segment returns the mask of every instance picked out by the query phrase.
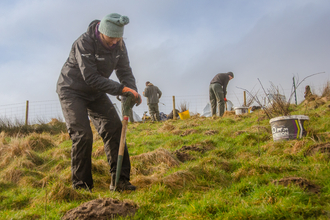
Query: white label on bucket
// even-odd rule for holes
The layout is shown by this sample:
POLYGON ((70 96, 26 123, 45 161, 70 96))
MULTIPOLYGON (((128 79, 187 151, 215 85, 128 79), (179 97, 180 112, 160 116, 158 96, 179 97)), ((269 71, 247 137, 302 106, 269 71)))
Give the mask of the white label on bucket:
POLYGON ((289 138, 289 128, 283 128, 285 127, 279 128, 273 127, 272 130, 273 137, 274 139, 285 138, 289 138))

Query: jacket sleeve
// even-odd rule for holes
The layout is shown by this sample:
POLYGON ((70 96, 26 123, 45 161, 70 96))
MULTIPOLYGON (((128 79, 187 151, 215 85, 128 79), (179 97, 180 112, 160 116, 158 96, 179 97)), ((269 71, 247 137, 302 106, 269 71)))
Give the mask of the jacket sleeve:
POLYGON ((74 45, 75 57, 76 61, 81 73, 84 80, 86 84, 96 90, 113 95, 121 95, 124 85, 121 84, 103 76, 98 72, 97 68, 95 55, 93 43, 83 38, 79 41, 76 41, 76 44, 74 45))
POLYGON ((226 98, 227 90, 227 86, 229 82, 229 79, 227 75, 225 76, 221 76, 223 77, 221 81, 222 81, 223 87, 224 98, 226 98))
POLYGON ((148 90, 149 92, 148 87, 146 87, 143 93, 143 96, 148 97, 149 93, 148 90))
POLYGON ((136 81, 131 69, 128 56, 127 50, 125 45, 123 41, 123 47, 121 52, 120 57, 115 68, 116 71, 116 75, 120 82, 122 84, 128 87, 137 91, 136 81))
POLYGON ((162 94, 162 93, 158 87, 157 86, 158 98, 161 98, 162 94))

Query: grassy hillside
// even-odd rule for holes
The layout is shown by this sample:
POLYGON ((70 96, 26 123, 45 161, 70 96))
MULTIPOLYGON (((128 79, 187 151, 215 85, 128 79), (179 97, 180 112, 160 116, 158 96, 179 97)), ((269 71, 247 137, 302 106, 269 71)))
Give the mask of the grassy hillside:
POLYGON ((0 142, 0 219, 60 219, 68 211, 88 201, 99 198, 112 198, 124 201, 129 201, 137 205, 138 209, 132 219, 328 219, 330 215, 330 171, 329 167, 330 137, 330 102, 325 98, 319 98, 294 106, 290 106, 291 115, 301 114, 309 116, 310 120, 306 125, 307 136, 299 140, 273 142, 269 120, 261 109, 246 115, 227 114, 222 118, 205 118, 194 116, 187 120, 171 120, 160 123, 130 123, 127 132, 127 139, 132 165, 131 182, 139 188, 134 192, 109 192, 110 178, 102 141, 95 131, 93 151, 93 174, 95 187, 92 193, 73 190, 71 186, 70 157, 71 143, 64 127, 64 123, 54 120, 46 125, 37 125, 26 128, 1 127, 0 142))

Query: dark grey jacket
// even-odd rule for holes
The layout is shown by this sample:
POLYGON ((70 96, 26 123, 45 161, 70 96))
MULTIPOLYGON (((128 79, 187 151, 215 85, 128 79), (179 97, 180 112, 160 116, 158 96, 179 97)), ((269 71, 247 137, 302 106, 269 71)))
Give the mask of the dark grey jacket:
POLYGON ((226 97, 227 91, 227 87, 229 80, 229 78, 228 73, 218 73, 218 74, 214 76, 215 77, 211 80, 210 84, 217 83, 218 83, 223 86, 224 97, 226 97))
POLYGON ((157 86, 155 86, 151 83, 149 83, 146 87, 143 93, 144 96, 147 97, 147 104, 159 103, 159 98, 161 98, 162 94, 162 93, 157 86))
POLYGON ((126 47, 124 43, 122 49, 119 44, 111 49, 105 48, 101 42, 97 39, 95 29, 100 20, 96 20, 91 22, 86 32, 79 37, 73 44, 68 58, 62 68, 57 84, 57 88, 56 90, 60 97, 73 94, 81 96, 87 99, 93 99, 102 94, 107 93, 113 95, 121 95, 124 85, 137 91, 136 83, 130 66, 126 47), (115 70, 120 83, 109 79, 113 71, 115 70))

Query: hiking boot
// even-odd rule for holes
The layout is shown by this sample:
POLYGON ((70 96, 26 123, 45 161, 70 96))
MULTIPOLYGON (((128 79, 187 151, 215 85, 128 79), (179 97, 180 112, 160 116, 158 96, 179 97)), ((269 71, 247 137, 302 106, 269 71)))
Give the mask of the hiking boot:
POLYGON ((119 180, 119 181, 116 188, 115 187, 115 178, 112 178, 111 181, 110 187, 110 191, 123 191, 127 190, 134 191, 136 190, 136 186, 132 185, 128 180, 119 180))
POLYGON ((92 190, 93 186, 90 187, 86 185, 73 185, 73 189, 78 190, 84 190, 88 191, 92 193, 92 190))

